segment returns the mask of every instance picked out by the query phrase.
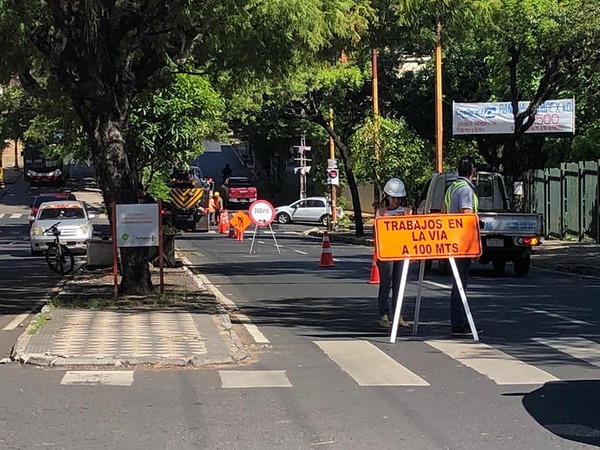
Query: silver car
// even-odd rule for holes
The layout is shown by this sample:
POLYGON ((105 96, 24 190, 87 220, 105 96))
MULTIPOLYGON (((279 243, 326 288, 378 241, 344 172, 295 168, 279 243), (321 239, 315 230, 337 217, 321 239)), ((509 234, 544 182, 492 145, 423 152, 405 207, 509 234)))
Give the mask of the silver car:
POLYGON ((54 201, 41 204, 38 210, 30 230, 31 251, 32 255, 39 255, 44 253, 49 245, 54 242, 54 237, 48 229, 53 225, 58 223, 57 227, 60 232, 60 241, 70 249, 74 251, 86 251, 87 247, 86 241, 92 238, 93 234, 93 226, 90 220, 95 216, 87 213, 84 204, 80 201, 54 201))
MULTIPOLYGON (((276 219, 279 223, 284 224, 292 222, 315 222, 327 225, 331 219, 331 209, 328 200, 324 197, 309 197, 305 199, 298 200, 288 205, 275 208, 276 219)), ((343 217, 343 212, 341 208, 336 208, 338 218, 343 217)))

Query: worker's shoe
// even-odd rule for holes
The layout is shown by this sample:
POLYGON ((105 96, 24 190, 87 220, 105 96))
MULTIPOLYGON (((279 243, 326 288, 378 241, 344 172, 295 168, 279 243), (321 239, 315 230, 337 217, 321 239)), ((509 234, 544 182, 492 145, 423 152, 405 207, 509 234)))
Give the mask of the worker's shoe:
MULTIPOLYGON (((451 330, 451 334, 454 336, 472 336, 472 333, 470 328, 467 324, 466 326, 458 327, 452 327, 451 330)), ((483 329, 477 329, 477 333, 480 334, 483 332, 483 329)))
POLYGON ((379 326, 383 328, 390 328, 391 326, 388 316, 389 315, 382 315, 380 318, 379 322, 379 326))
POLYGON ((410 326, 408 322, 404 321, 403 317, 400 317, 399 324, 400 327, 409 328, 410 326))

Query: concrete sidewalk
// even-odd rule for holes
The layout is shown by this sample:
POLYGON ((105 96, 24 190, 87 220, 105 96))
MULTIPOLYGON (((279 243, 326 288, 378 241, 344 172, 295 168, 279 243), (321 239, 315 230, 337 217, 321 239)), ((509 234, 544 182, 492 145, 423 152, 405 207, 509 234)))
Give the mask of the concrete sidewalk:
MULTIPOLYGON (((185 268, 165 269, 165 297, 159 295, 115 301, 111 299, 112 284, 112 274, 106 271, 81 271, 68 278, 58 293, 35 319, 17 341, 12 354, 12 360, 22 363, 49 366, 128 366, 132 365, 171 366, 200 366, 235 363, 245 358, 246 353, 239 339, 233 330, 228 316, 218 303, 214 295, 185 268)), ((153 282, 158 286, 157 272, 153 272, 153 282)))

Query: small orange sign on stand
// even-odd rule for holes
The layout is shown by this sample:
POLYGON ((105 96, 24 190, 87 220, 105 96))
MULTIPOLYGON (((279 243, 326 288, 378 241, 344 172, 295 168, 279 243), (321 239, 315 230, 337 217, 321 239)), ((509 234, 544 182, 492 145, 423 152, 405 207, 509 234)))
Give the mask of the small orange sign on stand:
POLYGON ((378 217, 375 221, 377 245, 377 256, 378 260, 427 259, 443 259, 451 257, 475 257, 480 256, 482 251, 479 233, 479 220, 477 214, 437 214, 431 215, 387 216, 378 217))
MULTIPOLYGON (((390 342, 395 343, 402 304, 407 281, 409 264, 409 260, 445 259, 449 260, 471 330, 475 341, 479 339, 454 258, 472 258, 480 256, 482 252, 479 230, 479 220, 477 214, 463 214, 439 214, 396 216, 382 216, 375 219, 375 244, 377 259, 384 261, 393 261, 404 260, 399 291, 395 311, 390 342)), ((413 335, 417 334, 424 269, 425 265, 421 263, 413 329, 413 335)))
POLYGON ((238 232, 243 233, 246 228, 251 225, 252 222, 248 215, 241 211, 239 211, 235 214, 234 214, 230 220, 230 223, 238 232))

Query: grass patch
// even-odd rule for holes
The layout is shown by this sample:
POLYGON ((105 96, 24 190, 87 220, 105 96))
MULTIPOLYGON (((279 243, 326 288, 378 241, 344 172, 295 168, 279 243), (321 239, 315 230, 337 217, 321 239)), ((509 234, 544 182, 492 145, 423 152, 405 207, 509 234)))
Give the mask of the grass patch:
POLYGON ((35 316, 34 321, 32 321, 26 330, 28 335, 33 335, 37 333, 44 325, 47 322, 48 318, 49 312, 43 312, 45 313, 40 313, 35 316))
POLYGON ((54 297, 49 302, 52 307, 68 309, 79 309, 104 310, 134 308, 157 308, 166 309, 176 307, 187 307, 200 308, 207 312, 214 314, 218 313, 217 303, 213 295, 196 292, 179 291, 177 292, 166 292, 164 295, 157 292, 142 296, 121 296, 116 299, 111 295, 94 294, 90 295, 86 295, 82 293, 72 294, 65 294, 54 297))

